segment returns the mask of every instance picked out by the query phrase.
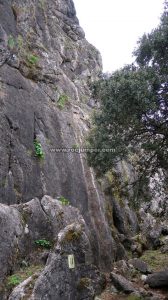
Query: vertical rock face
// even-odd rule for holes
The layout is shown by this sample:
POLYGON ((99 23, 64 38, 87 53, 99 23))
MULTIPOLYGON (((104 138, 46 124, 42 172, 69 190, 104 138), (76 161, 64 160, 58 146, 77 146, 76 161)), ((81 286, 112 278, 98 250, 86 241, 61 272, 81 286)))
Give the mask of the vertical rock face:
POLYGON ((18 0, 0 0, 0 130, 0 202, 8 205, 26 202, 35 197, 41 197, 45 194, 55 197, 62 195, 70 200, 71 204, 78 207, 83 215, 90 230, 90 239, 96 263, 105 268, 110 266, 115 256, 115 245, 105 218, 105 211, 103 197, 96 183, 92 170, 88 168, 84 154, 68 152, 57 152, 57 149, 64 149, 75 148, 82 144, 83 138, 88 129, 90 109, 88 104, 90 96, 89 83, 98 76, 101 70, 101 60, 99 52, 85 40, 84 33, 79 24, 73 2, 69 0, 43 0, 39 1, 31 0, 22 1, 18 0), (35 141, 41 145, 44 158, 40 159, 34 145, 35 141))
POLYGON ((45 195, 42 199, 35 198, 28 202, 21 204, 8 206, 0 203, 0 219, 1 223, 0 246, 0 299, 4 300, 8 299, 12 300, 27 299, 42 299, 53 300, 57 299, 61 300, 68 299, 73 300, 86 299, 91 300, 102 291, 105 285, 105 276, 101 274, 93 264, 93 256, 88 236, 88 229, 86 224, 78 209, 68 205, 62 205, 60 201, 45 195), (25 275, 25 279, 21 277, 21 273, 25 275), (25 270, 29 265, 29 272, 25 270), (15 289, 16 282, 18 286, 15 289))

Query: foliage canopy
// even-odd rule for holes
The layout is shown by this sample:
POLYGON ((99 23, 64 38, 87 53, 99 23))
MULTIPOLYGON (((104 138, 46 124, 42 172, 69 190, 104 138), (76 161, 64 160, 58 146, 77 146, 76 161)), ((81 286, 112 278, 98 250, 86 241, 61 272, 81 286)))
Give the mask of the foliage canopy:
POLYGON ((101 105, 100 110, 95 113, 93 119, 93 127, 88 138, 89 147, 99 149, 108 148, 113 149, 113 152, 88 152, 88 158, 90 165, 94 167, 102 174, 111 169, 117 160, 127 158, 135 153, 138 154, 138 161, 140 173, 149 173, 154 172, 160 168, 167 169, 168 165, 168 2, 165 2, 165 8, 160 21, 160 25, 149 34, 145 34, 138 42, 137 48, 134 52, 135 58, 135 63, 124 67, 116 71, 109 77, 104 76, 97 82, 93 86, 93 96, 100 101, 101 105))

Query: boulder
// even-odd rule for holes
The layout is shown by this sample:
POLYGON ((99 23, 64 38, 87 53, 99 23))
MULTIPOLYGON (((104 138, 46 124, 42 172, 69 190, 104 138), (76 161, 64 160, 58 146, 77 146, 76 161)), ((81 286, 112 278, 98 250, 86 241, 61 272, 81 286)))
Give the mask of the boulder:
POLYGON ((148 249, 158 249, 161 245, 160 236, 161 238, 162 232, 162 225, 160 224, 160 220, 158 220, 148 212, 145 211, 143 207, 139 210, 139 214, 141 221, 140 227, 142 235, 146 237, 147 244, 146 245, 148 249))
POLYGON ((136 291, 134 287, 130 281, 129 281, 124 277, 120 275, 116 274, 112 272, 111 274, 110 272, 110 276, 112 284, 117 288, 117 290, 121 291, 127 294, 129 294, 133 292, 137 292, 136 291))
POLYGON ((164 253, 168 253, 168 244, 164 245, 160 248, 160 250, 163 254, 164 253))
POLYGON ((25 280, 13 289, 13 290, 8 299, 9 300, 20 300, 25 299, 23 298, 27 295, 28 291, 28 290, 31 286, 32 285, 36 275, 37 276, 40 274, 33 274, 35 275, 31 276, 25 280))
POLYGON ((12 272, 18 256, 18 249, 19 239, 21 239, 24 229, 23 230, 22 220, 21 216, 16 208, 12 207, 8 207, 7 205, 0 204, 0 258, 0 286, 5 277, 8 273, 12 272))
POLYGON ((113 270, 117 270, 117 272, 118 272, 122 275, 126 274, 130 275, 129 274, 130 269, 126 261, 124 260, 120 260, 116 262, 115 262, 113 266, 114 266, 113 269, 113 270))
POLYGON ((146 238, 147 236, 147 242, 150 248, 154 249, 158 249, 161 245, 160 237, 161 237, 162 230, 161 226, 155 226, 153 229, 148 232, 146 238))
POLYGON ((55 248, 53 253, 49 257, 46 266, 36 282, 32 293, 29 299, 32 300, 45 300, 43 299, 52 300, 58 299, 61 300, 79 300, 86 299, 90 300, 94 298, 94 296, 100 294, 103 289, 105 285, 105 277, 99 272, 97 268, 90 263, 90 258, 91 250, 89 241, 83 227, 78 223, 74 223, 64 228, 58 235, 58 242, 55 248), (69 255, 74 260, 70 266, 69 262, 69 255))
MULTIPOLYGON (((62 205, 61 202, 48 196, 45 196, 40 200, 36 198, 24 204, 14 205, 8 206, 0 203, 0 222, 1 226, 0 239, 0 284, 2 283, 6 276, 14 272, 20 261, 25 258, 32 263, 34 258, 34 252, 37 248, 35 241, 42 239, 49 240, 53 245, 57 240, 59 231, 68 225, 76 222, 85 228, 86 234, 89 234, 83 218, 79 212, 79 210, 69 205, 62 205)), ((44 262, 47 258, 47 254, 45 254, 46 258, 41 258, 44 262)))
POLYGON ((168 268, 167 270, 159 272, 157 272, 153 274, 148 276, 145 283, 149 285, 152 288, 168 288, 168 268))
POLYGON ((162 248, 161 246, 160 250, 162 253, 167 253, 168 251, 168 235, 164 236, 162 238, 162 248))
POLYGON ((162 224, 162 235, 168 236, 168 226, 167 222, 165 223, 164 221, 162 224))
POLYGON ((131 259, 127 262, 132 265, 133 265, 134 268, 140 272, 144 274, 146 274, 151 273, 151 272, 148 267, 147 263, 146 263, 140 259, 136 258, 132 259, 131 259))
MULTIPOLYGON (((48 196, 44 196, 41 201, 36 198, 25 204, 17 205, 8 207, 2 204, 0 206, 1 227, 0 246, 1 247, 0 256, 1 260, 0 277, 3 286, 0 290, 0 298, 4 300, 8 299, 13 300, 20 300, 24 298, 34 300, 53 300, 57 299, 62 300, 76 300, 85 299, 92 300, 94 296, 101 293, 106 283, 105 278, 93 264, 93 256, 90 242, 88 236, 88 229, 78 209, 74 208, 69 205, 62 205, 61 202, 48 196), (15 274, 15 264, 19 262, 23 258, 25 254, 29 257, 29 264, 34 262, 32 257, 35 252, 35 240, 49 238, 53 246, 50 251, 37 249, 37 253, 41 261, 43 261, 43 271, 40 273, 37 272, 22 282, 11 291, 6 289, 6 284, 4 280, 7 275, 15 274), (8 296, 9 291, 12 293, 8 296)), ((27 265, 26 259, 21 262, 27 265)), ((19 271, 19 263, 16 270, 19 271)))

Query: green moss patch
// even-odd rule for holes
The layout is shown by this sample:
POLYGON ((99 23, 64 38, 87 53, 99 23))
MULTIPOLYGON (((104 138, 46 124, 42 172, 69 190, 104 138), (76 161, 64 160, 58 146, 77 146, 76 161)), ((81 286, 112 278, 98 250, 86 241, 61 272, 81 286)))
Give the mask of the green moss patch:
POLYGON ((57 103, 58 108, 62 110, 63 108, 64 110, 65 105, 68 104, 69 100, 67 95, 63 94, 61 95, 60 96, 57 103))
POLYGON ((128 300, 141 300, 142 298, 140 296, 136 295, 130 295, 125 299, 128 300))
POLYGON ((146 262, 153 271, 159 271, 164 269, 164 268, 168 267, 168 254, 164 254, 162 253, 158 250, 146 250, 141 258, 141 259, 146 262))
POLYGON ((81 278, 78 284, 77 288, 80 290, 87 288, 89 288, 89 287, 91 283, 91 279, 86 277, 82 278, 81 278))
POLYGON ((41 265, 31 265, 31 266, 24 268, 23 268, 14 274, 10 276, 7 277, 6 281, 5 286, 8 290, 12 290, 14 287, 18 285, 29 277, 33 275, 37 272, 41 271, 43 268, 43 266, 41 265))

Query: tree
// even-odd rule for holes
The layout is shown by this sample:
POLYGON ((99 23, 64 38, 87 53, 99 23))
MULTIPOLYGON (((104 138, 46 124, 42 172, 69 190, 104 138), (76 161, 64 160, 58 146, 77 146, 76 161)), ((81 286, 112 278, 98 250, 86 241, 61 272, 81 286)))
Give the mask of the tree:
POLYGON ((139 40, 137 49, 133 52, 136 60, 134 64, 126 66, 112 74, 110 78, 104 78, 93 84, 93 96, 100 100, 101 106, 99 111, 94 114, 93 121, 93 127, 88 138, 89 147, 99 149, 99 151, 93 151, 88 153, 88 160, 90 165, 94 167, 102 174, 111 169, 118 159, 126 159, 136 153, 138 157, 137 163, 140 174, 156 172, 160 168, 167 171, 168 163, 168 3, 166 0, 164 11, 160 21, 160 25, 149 34, 145 35, 139 40), (112 149, 111 152, 106 152, 101 149, 112 149))

